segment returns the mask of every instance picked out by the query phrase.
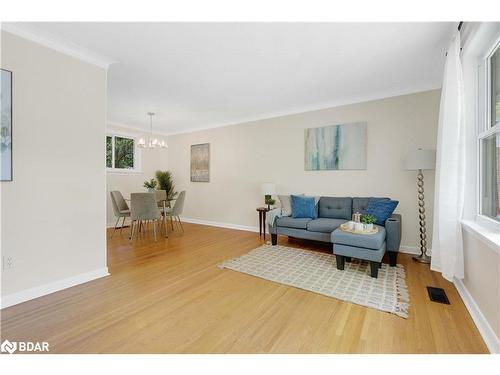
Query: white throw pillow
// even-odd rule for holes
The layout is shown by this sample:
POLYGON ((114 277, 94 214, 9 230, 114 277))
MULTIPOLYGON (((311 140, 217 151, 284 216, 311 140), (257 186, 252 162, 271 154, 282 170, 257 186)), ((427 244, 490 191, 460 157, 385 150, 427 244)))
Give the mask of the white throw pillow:
POLYGON ((281 212, 282 216, 291 216, 292 214, 291 199, 290 195, 278 195, 278 199, 280 200, 281 206, 281 212))

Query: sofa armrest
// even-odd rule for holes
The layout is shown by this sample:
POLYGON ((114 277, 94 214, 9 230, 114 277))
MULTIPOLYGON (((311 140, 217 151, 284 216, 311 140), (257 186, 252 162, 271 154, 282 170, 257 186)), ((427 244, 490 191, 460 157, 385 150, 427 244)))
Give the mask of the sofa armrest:
POLYGON ((401 241, 402 219, 401 214, 394 214, 385 221, 386 237, 386 247, 387 251, 391 251, 395 252, 399 251, 401 241))

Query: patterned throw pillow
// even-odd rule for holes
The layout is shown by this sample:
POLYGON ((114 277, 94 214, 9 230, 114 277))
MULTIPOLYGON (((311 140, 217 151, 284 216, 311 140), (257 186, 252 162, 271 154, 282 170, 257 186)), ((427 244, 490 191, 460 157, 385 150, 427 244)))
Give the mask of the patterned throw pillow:
POLYGON ((293 218, 307 218, 316 219, 318 216, 318 207, 317 202, 320 200, 315 197, 299 196, 295 195, 291 195, 291 199, 292 213, 293 218))
POLYGON ((368 205, 365 211, 366 214, 376 217, 376 221, 375 224, 380 225, 385 225, 385 221, 390 217, 398 205, 399 201, 374 198, 370 198, 368 205))
POLYGON ((291 216, 292 214, 291 198, 290 195, 278 195, 278 199, 280 200, 281 206, 281 212, 282 216, 291 216))

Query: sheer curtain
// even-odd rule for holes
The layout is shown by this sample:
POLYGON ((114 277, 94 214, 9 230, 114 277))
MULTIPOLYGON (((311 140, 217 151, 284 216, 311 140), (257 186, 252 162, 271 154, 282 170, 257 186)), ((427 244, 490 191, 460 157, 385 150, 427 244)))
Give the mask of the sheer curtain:
POLYGON ((462 244, 461 219, 463 214, 465 173, 465 121, 463 76, 460 55, 460 34, 456 33, 449 47, 446 59, 441 96, 437 143, 434 217, 431 269, 442 273, 443 277, 450 281, 454 278, 464 278, 463 248, 462 244))

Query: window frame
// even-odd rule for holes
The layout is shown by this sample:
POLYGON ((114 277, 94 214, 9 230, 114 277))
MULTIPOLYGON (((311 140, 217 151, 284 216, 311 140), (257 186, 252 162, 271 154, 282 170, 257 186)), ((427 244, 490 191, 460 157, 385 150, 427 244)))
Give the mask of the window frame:
MULTIPOLYGON (((477 123, 478 123, 477 132, 477 191, 477 208, 476 219, 477 223, 485 227, 496 231, 500 231, 500 221, 496 220, 489 216, 483 214, 483 141, 487 138, 493 135, 500 135, 500 123, 493 125, 492 120, 492 92, 491 69, 491 58, 497 51, 500 52, 500 37, 498 37, 486 54, 481 58, 481 64, 484 68, 484 74, 478 82, 478 94, 482 91, 482 96, 485 103, 478 103, 477 123)), ((478 101, 481 99, 478 95, 478 101)))
POLYGON ((141 150, 137 146, 138 139, 135 135, 119 132, 107 132, 105 142, 107 142, 107 137, 111 137, 111 141, 112 149, 111 148, 112 156, 112 167, 105 166, 108 173, 121 174, 142 174, 142 169, 141 154, 141 150), (115 168, 115 137, 129 139, 133 140, 134 144, 134 164, 133 168, 115 168))

